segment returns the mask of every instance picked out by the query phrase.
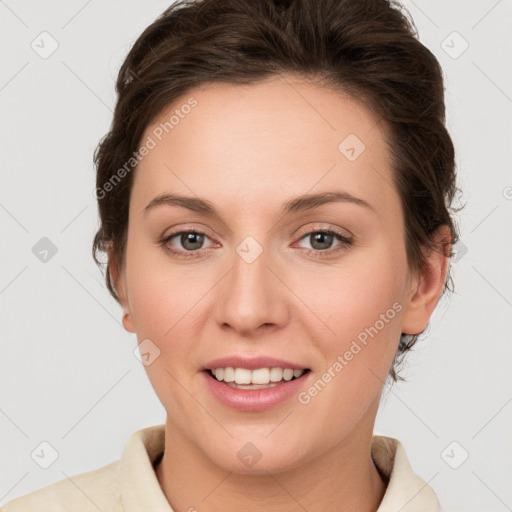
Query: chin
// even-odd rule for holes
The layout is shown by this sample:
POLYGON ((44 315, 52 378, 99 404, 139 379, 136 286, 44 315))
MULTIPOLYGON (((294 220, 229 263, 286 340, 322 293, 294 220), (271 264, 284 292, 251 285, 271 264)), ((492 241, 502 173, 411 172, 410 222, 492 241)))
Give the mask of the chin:
POLYGON ((282 450, 276 450, 275 444, 267 439, 266 446, 261 446, 265 443, 263 439, 260 445, 256 439, 254 442, 248 441, 236 441, 224 447, 223 453, 215 453, 209 452, 210 460, 217 466, 222 468, 223 470, 242 475, 265 475, 269 473, 279 473, 292 469, 301 465, 304 460, 304 454, 299 451, 295 443, 291 443, 282 450))

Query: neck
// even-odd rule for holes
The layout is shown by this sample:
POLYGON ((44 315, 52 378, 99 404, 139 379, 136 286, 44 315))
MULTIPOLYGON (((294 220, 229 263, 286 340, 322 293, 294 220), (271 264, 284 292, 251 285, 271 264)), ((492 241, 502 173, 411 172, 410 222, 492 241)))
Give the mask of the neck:
POLYGON ((371 458, 371 448, 373 421, 366 427, 359 425, 341 442, 326 452, 307 462, 285 471, 253 475, 230 472, 216 465, 167 419, 166 426, 164 455, 156 467, 156 474, 167 500, 176 512, 198 511, 203 512, 232 512, 243 510, 274 512, 307 510, 311 512, 330 510, 357 510, 361 512, 375 512, 383 498, 387 483, 381 476, 371 458))

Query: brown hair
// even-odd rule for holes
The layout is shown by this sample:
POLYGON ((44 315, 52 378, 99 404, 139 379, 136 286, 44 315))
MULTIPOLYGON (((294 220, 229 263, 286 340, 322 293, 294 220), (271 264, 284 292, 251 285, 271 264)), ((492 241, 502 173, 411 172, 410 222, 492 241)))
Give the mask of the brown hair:
MULTIPOLYGON (((410 269, 419 270, 425 265, 424 248, 440 248, 431 240, 435 230, 442 225, 450 226, 453 245, 459 238, 449 210, 456 191, 454 148, 446 128, 442 69, 434 55, 418 40, 414 22, 406 17, 401 4, 390 0, 179 0, 167 9, 140 35, 121 66, 116 87, 118 96, 111 128, 96 149, 94 160, 97 170, 96 188, 101 225, 94 238, 93 257, 98 265, 102 265, 97 253, 110 251, 111 261, 106 263, 105 283, 115 299, 119 301, 110 273, 111 265, 122 268, 126 243, 130 194, 136 165, 135 155, 145 129, 161 111, 192 88, 212 82, 251 84, 284 73, 292 73, 348 94, 374 112, 389 131, 388 147, 392 158, 395 184, 400 195, 404 215, 407 256, 410 269)), ((390 375, 393 380, 402 379, 397 373, 398 366, 419 337, 403 333, 390 375)), ((445 283, 443 293, 452 283, 450 275, 445 283)))

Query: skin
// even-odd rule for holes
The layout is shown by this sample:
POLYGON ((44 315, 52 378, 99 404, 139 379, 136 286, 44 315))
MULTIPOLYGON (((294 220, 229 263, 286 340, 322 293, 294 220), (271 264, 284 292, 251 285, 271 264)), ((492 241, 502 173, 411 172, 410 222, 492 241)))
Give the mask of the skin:
MULTIPOLYGON (((388 483, 380 476, 371 458, 372 434, 382 388, 397 349, 401 332, 413 334, 424 330, 442 292, 448 266, 447 251, 430 251, 425 269, 415 273, 407 266, 403 213, 393 180, 383 124, 364 106, 345 95, 287 75, 253 85, 214 84, 192 90, 159 115, 146 130, 143 140, 193 95, 199 104, 139 163, 131 193, 127 245, 122 268, 112 267, 112 275, 124 309, 123 325, 141 341, 148 338, 160 349, 160 356, 146 368, 149 380, 167 412, 165 452, 155 471, 165 495, 176 512, 195 508, 200 511, 312 511, 339 510, 376 511, 388 483), (396 302, 403 307, 353 359, 307 404, 301 404, 295 396, 270 410, 244 413, 223 405, 206 389, 200 370, 210 359, 230 355, 268 355, 291 360, 312 370, 302 389, 307 390, 350 346, 359 333, 376 322, 396 302), (280 216, 283 202, 298 195, 340 189, 368 202, 371 208, 348 202, 330 202, 312 210, 280 216), (176 206, 161 205, 144 212, 151 200, 166 192, 209 200, 221 214, 221 219, 176 206), (165 251, 161 240, 173 233, 195 229, 207 233, 203 243, 191 244, 196 256, 184 260, 165 251), (337 148, 348 134, 355 134, 367 147, 355 161, 349 161, 337 148), (310 234, 322 226, 353 238, 352 246, 333 238, 323 251, 310 234), (235 250, 248 235, 254 238, 264 250, 254 262, 248 264, 235 250), (246 468, 236 454, 249 441, 263 454, 255 466, 246 468)), ((166 244, 182 254, 193 252, 182 241, 178 235, 166 244)), ((449 230, 445 226, 438 231, 438 241, 449 241, 449 230)))

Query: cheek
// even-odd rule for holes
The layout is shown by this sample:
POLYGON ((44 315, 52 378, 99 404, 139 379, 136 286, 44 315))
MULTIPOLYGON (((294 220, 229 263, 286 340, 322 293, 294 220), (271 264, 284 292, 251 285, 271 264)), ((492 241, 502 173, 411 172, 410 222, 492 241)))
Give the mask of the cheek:
POLYGON ((194 310, 199 300, 208 293, 209 287, 207 282, 199 280, 186 272, 180 272, 170 269, 166 272, 154 266, 143 273, 134 269, 128 286, 130 291, 130 306, 136 331, 139 336, 152 337, 157 344, 164 344, 167 339, 176 338, 176 334, 194 318, 194 310))
POLYGON ((142 234, 135 231, 129 235, 126 259, 126 279, 129 296, 129 304, 133 319, 135 329, 139 337, 145 337, 154 338, 155 343, 159 344, 172 335, 180 321, 187 322, 187 317, 194 305, 208 290, 208 283, 198 277, 193 265, 179 264, 173 263, 162 248, 149 243, 142 234))
POLYGON ((343 347, 344 343, 378 322, 378 327, 382 327, 380 321, 381 315, 385 315, 385 329, 379 329, 387 332, 391 330, 400 331, 400 311, 404 308, 406 275, 405 259, 391 250, 383 250, 361 251, 340 264, 318 267, 312 272, 310 267, 289 277, 290 287, 303 304, 302 308, 309 323, 316 321, 317 326, 325 335, 324 340, 337 349, 343 347))
POLYGON ((293 285, 297 294, 308 307, 301 307, 302 329, 310 335, 322 355, 323 363, 318 389, 323 389, 323 384, 329 382, 324 398, 336 404, 339 410, 345 410, 347 404, 353 404, 356 409, 369 403, 379 391, 386 378, 396 352, 400 338, 402 313, 405 307, 404 285, 407 275, 404 257, 383 249, 379 257, 361 252, 351 263, 337 269, 326 267, 313 275, 304 273, 293 285))
MULTIPOLYGON (((335 432, 351 428, 379 396, 397 350, 401 331, 401 317, 403 308, 398 285, 391 272, 385 273, 367 267, 362 271, 355 271, 324 281, 323 292, 309 295, 304 301, 321 318, 321 322, 312 315, 308 315, 309 320, 303 325, 303 330, 314 336, 314 342, 323 360, 323 366, 318 369, 316 378, 299 398, 299 402, 305 406, 304 410, 318 419, 319 423, 331 426, 326 429, 335 432)), ((323 281, 316 280, 317 285, 323 281)))
POLYGON ((150 365, 145 366, 148 377, 157 395, 168 410, 179 411, 186 411, 188 395, 183 393, 179 383, 187 381, 193 373, 197 372, 197 361, 189 355, 195 348, 200 330, 196 320, 201 304, 200 300, 208 291, 211 286, 174 266, 156 264, 145 266, 140 258, 131 269, 127 263, 127 278, 130 296, 130 306, 135 330, 139 343, 147 338, 158 347, 159 355, 150 365), (145 267, 145 272, 140 270, 145 267))

